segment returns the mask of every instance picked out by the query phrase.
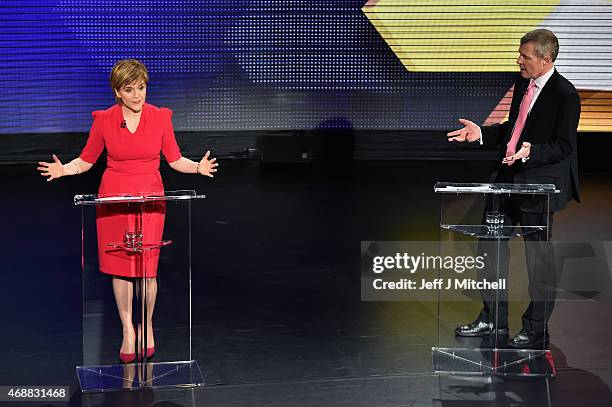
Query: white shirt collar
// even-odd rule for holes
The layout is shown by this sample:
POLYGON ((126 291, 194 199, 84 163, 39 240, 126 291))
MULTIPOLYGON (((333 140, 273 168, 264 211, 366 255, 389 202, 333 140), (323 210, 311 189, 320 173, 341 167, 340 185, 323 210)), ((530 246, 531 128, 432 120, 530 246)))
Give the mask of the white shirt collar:
POLYGON ((538 89, 543 89, 543 88, 547 82, 554 73, 555 70, 554 65, 548 72, 532 81, 534 81, 535 82, 538 89))

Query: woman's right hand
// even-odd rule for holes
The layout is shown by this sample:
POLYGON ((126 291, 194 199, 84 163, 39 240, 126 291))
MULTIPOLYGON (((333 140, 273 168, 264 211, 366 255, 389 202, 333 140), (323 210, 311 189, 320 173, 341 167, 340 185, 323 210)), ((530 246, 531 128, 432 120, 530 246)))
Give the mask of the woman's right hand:
POLYGON ((63 170, 63 166, 61 162, 57 156, 54 154, 52 155, 53 163, 43 162, 38 162, 39 166, 37 168, 41 173, 42 176, 47 177, 47 181, 51 181, 58 178, 62 177, 64 174, 63 170))

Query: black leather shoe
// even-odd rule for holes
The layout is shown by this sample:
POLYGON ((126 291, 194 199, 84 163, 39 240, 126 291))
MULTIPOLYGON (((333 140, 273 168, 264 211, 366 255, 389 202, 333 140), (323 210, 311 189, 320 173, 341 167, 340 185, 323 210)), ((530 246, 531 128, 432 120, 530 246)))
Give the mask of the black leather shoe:
POLYGON ((547 331, 542 332, 542 331, 537 332, 529 331, 524 328, 508 342, 508 347, 516 349, 540 349, 548 346, 549 342, 549 336, 547 331))
POLYGON ((492 335, 496 333, 499 335, 508 335, 509 331, 508 327, 501 327, 496 330, 494 328, 494 324, 490 322, 485 322, 480 319, 476 319, 475 321, 467 325, 460 326, 455 329, 455 333, 457 336, 470 337, 479 337, 483 336, 492 335))

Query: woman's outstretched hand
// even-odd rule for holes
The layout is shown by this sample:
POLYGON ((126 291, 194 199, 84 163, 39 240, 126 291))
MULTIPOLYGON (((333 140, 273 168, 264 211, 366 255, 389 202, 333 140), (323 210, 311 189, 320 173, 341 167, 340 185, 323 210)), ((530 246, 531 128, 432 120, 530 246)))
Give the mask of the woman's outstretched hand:
POLYGON ((218 163, 216 163, 216 158, 209 159, 210 151, 207 151, 206 153, 198 164, 197 168, 197 172, 202 175, 213 177, 213 173, 217 172, 218 163))
POLYGON ((55 154, 52 155, 53 161, 52 163, 44 162, 38 162, 39 166, 36 170, 40 170, 41 176, 48 177, 46 181, 51 181, 58 178, 62 177, 64 175, 62 162, 59 159, 55 154))

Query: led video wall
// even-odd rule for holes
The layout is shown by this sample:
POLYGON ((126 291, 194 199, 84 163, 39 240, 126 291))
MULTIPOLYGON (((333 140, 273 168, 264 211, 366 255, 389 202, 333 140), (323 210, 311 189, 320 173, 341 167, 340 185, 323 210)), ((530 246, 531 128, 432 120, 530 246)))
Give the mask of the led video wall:
POLYGON ((612 0, 469 1, 425 0, 91 0, 21 1, 5 0, 0 3, 0 69, 5 87, 0 94, 0 134, 87 131, 91 123, 90 111, 107 108, 114 101, 107 77, 114 62, 123 58, 138 58, 149 67, 151 79, 148 91, 148 102, 173 109, 175 128, 180 131, 336 128, 419 130, 454 128, 458 117, 466 117, 480 123, 500 122, 506 117, 517 67, 515 63, 520 36, 529 30, 540 27, 552 29, 560 38, 561 50, 556 66, 580 91, 583 107, 580 129, 590 131, 612 131, 612 0))

